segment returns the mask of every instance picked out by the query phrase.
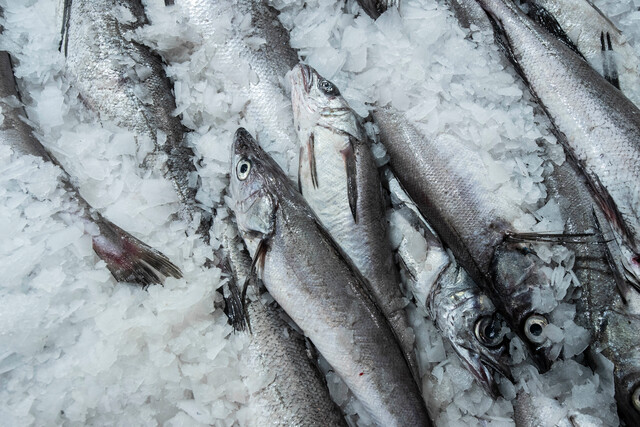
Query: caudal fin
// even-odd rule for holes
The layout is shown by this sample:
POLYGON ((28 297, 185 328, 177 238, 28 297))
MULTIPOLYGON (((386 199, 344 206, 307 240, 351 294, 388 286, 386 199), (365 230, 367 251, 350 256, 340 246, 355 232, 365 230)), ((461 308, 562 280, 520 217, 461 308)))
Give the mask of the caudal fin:
POLYGON ((108 268, 117 281, 130 282, 146 286, 153 284, 161 284, 166 277, 182 278, 182 271, 176 266, 164 255, 104 218, 100 218, 96 223, 100 230, 100 234, 93 237, 93 249, 100 258, 106 262, 108 268))

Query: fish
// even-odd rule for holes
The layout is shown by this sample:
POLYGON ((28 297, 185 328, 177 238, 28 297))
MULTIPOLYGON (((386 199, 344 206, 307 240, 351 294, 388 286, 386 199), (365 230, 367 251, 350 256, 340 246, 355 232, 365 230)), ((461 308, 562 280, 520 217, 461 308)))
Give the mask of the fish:
POLYGON ((290 74, 292 106, 300 150, 298 177, 299 190, 321 223, 367 281, 368 288, 385 317, 389 320, 414 374, 418 379, 418 370, 414 348, 414 336, 404 309, 406 302, 400 288, 400 276, 394 261, 387 234, 386 205, 376 163, 360 117, 352 110, 335 85, 306 64, 297 64, 290 74))
MULTIPOLYGON (((394 211, 391 215, 391 222, 404 233, 396 250, 401 264, 406 272, 406 282, 413 295, 417 306, 428 315, 442 335, 448 341, 465 366, 484 389, 494 397, 499 395, 497 384, 494 377, 494 371, 511 379, 510 364, 508 351, 509 341, 506 336, 509 331, 505 321, 497 310, 490 297, 474 283, 466 272, 452 259, 442 243, 417 211, 409 207, 412 202, 405 196, 394 198, 400 203, 393 203, 394 211), (415 258, 417 239, 424 243, 426 251, 419 251, 419 260, 415 258), (425 266, 429 266, 429 273, 423 273, 425 266)), ((398 182, 388 168, 387 179, 393 195, 402 191, 398 182)))
POLYGON ((639 67, 640 63, 634 49, 619 29, 589 0, 527 0, 528 12, 529 16, 544 27, 560 33, 560 40, 568 40, 571 46, 575 50, 601 75, 613 85, 619 89, 638 106, 640 100, 635 94, 635 90, 640 84, 639 67))
POLYGON ((234 211, 239 230, 250 252, 259 277, 271 295, 311 341, 332 368, 342 379, 378 425, 393 426, 403 425, 422 426, 431 424, 424 401, 401 350, 388 323, 367 292, 363 279, 358 272, 352 269, 295 187, 275 161, 257 143, 245 129, 239 128, 235 135, 232 148, 230 194, 230 207, 234 211))
POLYGON ((595 199, 611 224, 621 253, 627 281, 640 291, 640 188, 640 110, 621 92, 607 81, 569 47, 530 19, 510 1, 500 0, 477 0, 494 21, 496 30, 510 58, 532 93, 549 117, 568 157, 586 177, 595 199))
POLYGON ((106 263, 108 269, 117 281, 134 283, 144 286, 163 283, 164 277, 182 278, 182 272, 167 257, 106 219, 85 200, 74 185, 72 179, 61 166, 59 162, 51 155, 34 135, 34 130, 28 123, 16 84, 10 54, 5 51, 0 51, 0 106, 3 118, 0 127, 0 140, 2 144, 11 147, 16 154, 33 156, 54 164, 62 170, 58 184, 78 206, 68 213, 80 223, 95 226, 86 228, 92 235, 92 245, 96 255, 106 263), (90 228, 97 229, 97 233, 90 232, 90 228))
POLYGON ((567 427, 594 427, 603 425, 603 420, 587 414, 583 414, 575 411, 567 411, 559 401, 542 395, 534 395, 522 391, 518 395, 514 403, 514 419, 516 427, 537 427, 544 426, 567 427))
MULTIPOLYGON (((215 54, 213 59, 217 66, 236 71, 241 65, 250 68, 249 74, 256 76, 249 83, 240 83, 238 88, 230 87, 226 89, 248 100, 242 111, 244 119, 256 130, 256 138, 267 148, 276 141, 290 147, 297 146, 289 95, 283 84, 286 75, 299 61, 297 52, 291 47, 289 33, 278 19, 279 12, 268 4, 267 0, 175 0, 175 4, 189 19, 189 23, 195 26, 203 35, 205 44, 212 47, 215 54), (222 19, 233 22, 230 28, 224 31, 215 26, 222 19)), ((288 157, 282 161, 296 163, 292 153, 278 153, 288 157)))
POLYGON ((415 126, 401 113, 388 106, 375 108, 371 114, 379 129, 380 138, 387 151, 391 168, 407 193, 442 241, 453 253, 456 260, 474 282, 491 297, 513 331, 519 335, 528 346, 533 358, 541 369, 546 370, 557 356, 546 339, 541 339, 542 330, 549 323, 543 312, 530 312, 534 290, 549 287, 549 279, 544 275, 542 262, 525 242, 513 238, 520 235, 513 222, 520 214, 520 208, 497 194, 486 182, 488 171, 475 152, 454 137, 444 137, 432 140, 423 137, 415 126), (535 334, 529 332, 533 326, 535 334))
POLYGON ((197 232, 207 237, 212 215, 196 203, 196 194, 199 180, 194 161, 194 152, 185 139, 185 130, 179 118, 174 113, 176 106, 172 85, 165 73, 162 59, 146 46, 131 39, 127 33, 148 23, 141 0, 65 0, 61 48, 65 56, 65 73, 85 105, 97 114, 102 121, 106 120, 133 131, 138 139, 148 138, 153 142, 154 150, 145 157, 143 164, 146 168, 160 173, 171 182, 178 196, 180 218, 188 222, 197 221, 197 232))
POLYGON ((376 19, 383 13, 388 9, 394 7, 398 7, 399 3, 399 0, 356 0, 361 7, 372 19, 376 19))
MULTIPOLYGON (((269 379, 268 384, 252 394, 249 404, 254 410, 252 414, 252 425, 313 426, 327 425, 334 426, 347 426, 338 407, 331 399, 326 382, 313 358, 315 352, 297 327, 292 326, 285 313, 273 300, 262 285, 258 290, 260 294, 247 302, 244 309, 251 320, 251 330, 246 332, 249 336, 249 344, 243 352, 241 356, 256 373, 269 379)), ((228 258, 232 273, 229 277, 229 287, 240 293, 246 280, 257 280, 251 269, 252 260, 239 235, 235 225, 229 218, 222 236, 222 245, 228 258)))
POLYGON ((472 25, 477 26, 480 31, 487 31, 492 29, 492 25, 483 9, 478 4, 475 0, 448 0, 448 3, 452 9, 453 13, 461 27, 466 29, 470 29, 472 25))
POLYGON ((619 282, 625 280, 622 266, 615 255, 616 245, 612 242, 606 243, 612 233, 604 214, 593 201, 587 182, 571 162, 565 161, 544 178, 550 194, 549 198, 555 200, 566 223, 565 232, 577 234, 592 234, 598 238, 590 243, 567 244, 575 253, 574 272, 582 286, 582 295, 577 301, 577 322, 591 332, 591 345, 587 354, 591 366, 596 370, 601 363, 600 358, 604 355, 614 366, 615 396, 620 416, 627 425, 637 425, 640 421, 640 355, 637 335, 640 325, 640 298, 633 288, 619 282))

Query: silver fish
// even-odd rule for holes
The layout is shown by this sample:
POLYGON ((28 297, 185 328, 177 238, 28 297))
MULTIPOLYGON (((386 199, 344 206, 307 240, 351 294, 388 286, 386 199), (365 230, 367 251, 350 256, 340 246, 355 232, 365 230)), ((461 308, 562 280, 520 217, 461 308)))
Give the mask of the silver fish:
POLYGON ((414 336, 404 309, 406 303, 401 292, 399 274, 394 262, 387 234, 386 213, 379 173, 365 132, 359 118, 344 99, 335 85, 321 76, 310 65, 298 64, 290 74, 292 103, 295 124, 299 139, 300 151, 298 178, 299 189, 321 223, 367 281, 370 291, 382 312, 389 321, 417 379, 418 371, 414 347, 414 336))
MULTIPOLYGON (((163 282, 162 276, 183 277, 180 269, 170 262, 168 258, 131 235, 106 219, 83 199, 67 174, 63 169, 59 184, 78 205, 77 211, 71 213, 77 220, 97 226, 99 233, 92 236, 93 248, 97 255, 106 262, 108 268, 116 280, 144 285, 163 282)), ((0 142, 12 148, 16 153, 34 156, 60 166, 35 137, 32 129, 25 120, 26 114, 19 99, 9 54, 0 50, 0 106, 3 118, 0 127, 0 142)))
POLYGON ((634 49, 619 29, 589 0, 527 0, 529 8, 528 15, 544 26, 553 30, 560 30, 577 50, 597 72, 619 89, 638 106, 640 100, 635 93, 640 84, 640 62, 634 49))
POLYGON ((532 395, 528 393, 520 392, 514 404, 514 419, 516 427, 542 427, 546 426, 551 427, 595 427, 603 425, 603 420, 589 415, 573 412, 568 412, 561 403, 556 400, 540 395, 532 395))
POLYGON ((400 0, 357 0, 359 4, 362 8, 372 19, 376 19, 389 8, 398 6, 400 0))
MULTIPOLYGON (((189 18, 189 22, 197 27, 203 35, 207 44, 215 48, 215 60, 217 64, 230 70, 237 70, 240 64, 249 67, 255 78, 250 82, 238 89, 239 95, 247 97, 249 101, 244 108, 244 117, 256 130, 258 140, 266 147, 275 140, 291 147, 297 145, 291 110, 290 100, 282 83, 287 72, 298 63, 298 54, 290 47, 289 34, 278 19, 279 12, 270 6, 266 0, 176 0, 175 5, 183 10, 189 18), (231 21, 231 25, 227 32, 215 27, 221 18, 231 21)), ((293 156, 286 161, 294 161, 293 156)))
MULTIPOLYGON (((252 425, 261 426, 268 425, 291 426, 347 426, 336 404, 331 400, 325 379, 321 374, 303 335, 287 321, 286 314, 269 296, 267 292, 258 297, 247 301, 245 309, 251 325, 250 342, 242 356, 257 374, 269 379, 268 384, 253 394, 249 404, 254 407, 252 425)), ((222 239, 225 252, 229 258, 232 271, 229 286, 233 288, 243 285, 251 276, 251 258, 233 223, 229 221, 222 239)))
MULTIPOLYGON (((624 280, 622 271, 623 267, 616 262, 615 257, 609 251, 618 249, 615 245, 596 244, 592 242, 568 246, 575 251, 575 264, 573 269, 582 286, 582 294, 577 303, 578 322, 591 331, 593 343, 589 351, 591 364, 597 367, 600 353, 614 365, 614 378, 616 399, 620 416, 629 425, 640 424, 640 350, 638 346, 638 331, 640 327, 640 295, 628 286, 616 284, 624 280)), ((594 233, 600 242, 607 240, 611 232, 603 214, 594 205, 586 182, 568 162, 565 162, 545 178, 545 183, 550 193, 557 202, 566 221, 565 231, 573 234, 594 233)))
POLYGON ((548 286, 549 281, 541 270, 542 262, 522 243, 509 240, 509 236, 517 232, 512 223, 520 213, 520 208, 500 197, 486 183, 487 170, 476 154, 461 142, 453 138, 431 141, 422 136, 416 128, 400 113, 388 107, 375 109, 373 116, 380 130, 380 135, 390 157, 390 164, 403 187, 442 240, 452 251, 456 259, 475 283, 492 296, 512 328, 529 346, 535 359, 541 368, 548 368, 555 356, 545 339, 539 339, 539 329, 546 327, 546 320, 542 314, 523 309, 531 306, 532 289, 548 286), (529 333, 532 326, 537 334, 529 333))
POLYGON ((260 272, 260 276, 268 291, 311 341, 379 425, 391 426, 404 425, 420 426, 431 425, 425 405, 406 361, 390 327, 365 290, 364 279, 350 267, 324 229, 318 223, 311 210, 274 160, 262 150, 248 132, 241 128, 236 133, 232 150, 230 194, 238 226, 260 272))
POLYGON ((478 4, 475 0, 448 0, 447 2, 451 7, 453 12, 461 27, 469 29, 473 25, 477 26, 482 31, 488 30, 492 28, 492 25, 483 9, 478 4))
POLYGON ((147 47, 130 39, 126 33, 147 23, 141 0, 65 0, 62 48, 66 56, 66 71, 72 84, 78 91, 83 102, 100 116, 134 132, 136 136, 150 138, 155 148, 145 161, 147 167, 159 171, 173 183, 181 203, 180 213, 183 219, 191 221, 196 214, 200 214, 199 232, 208 233, 208 215, 198 208, 195 201, 197 176, 192 149, 186 145, 183 126, 174 113, 176 106, 171 84, 164 71, 162 60, 147 47))
POLYGON ((414 254, 407 239, 411 238, 414 248, 416 236, 404 235, 396 251, 407 274, 406 280, 418 306, 425 311, 441 333, 450 343, 464 364, 482 386, 493 396, 499 395, 492 369, 510 378, 508 350, 508 341, 505 336, 508 330, 502 317, 497 311, 492 301, 469 277, 464 270, 452 260, 440 241, 423 222, 416 212, 405 206, 398 206, 392 215, 392 220, 404 229, 409 229, 425 239, 426 251, 422 260, 413 259, 414 254), (426 266, 430 266, 430 272, 421 274, 426 266))
POLYGON ((511 58, 552 121, 569 158, 579 166, 588 179, 595 198, 611 223, 620 246, 627 279, 640 289, 640 188, 640 110, 618 90, 601 76, 565 44, 532 21, 509 0, 477 0, 480 4, 497 23, 511 58))

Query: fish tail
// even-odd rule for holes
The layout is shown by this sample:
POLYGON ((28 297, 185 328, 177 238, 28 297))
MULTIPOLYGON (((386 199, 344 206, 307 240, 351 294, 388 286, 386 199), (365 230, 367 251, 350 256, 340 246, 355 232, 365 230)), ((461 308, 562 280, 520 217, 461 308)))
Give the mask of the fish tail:
POLYGON ((93 249, 100 258, 105 261, 109 270, 117 281, 135 283, 146 287, 152 284, 161 284, 166 277, 182 278, 182 271, 176 266, 163 254, 149 246, 104 218, 100 217, 96 222, 101 233, 93 237, 93 249))

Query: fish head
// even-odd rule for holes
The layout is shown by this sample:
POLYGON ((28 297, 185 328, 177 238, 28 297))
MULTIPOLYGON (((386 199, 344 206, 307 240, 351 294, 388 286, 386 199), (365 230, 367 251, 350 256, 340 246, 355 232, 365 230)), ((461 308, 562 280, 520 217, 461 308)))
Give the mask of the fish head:
POLYGON ((475 378, 493 397, 499 395, 494 375, 496 371, 508 378, 511 378, 509 353, 508 355, 509 340, 505 337, 509 331, 504 318, 496 311, 496 307, 488 296, 478 288, 466 273, 458 275, 458 283, 455 288, 450 291, 439 291, 440 295, 432 306, 437 308, 436 318, 447 320, 439 323, 439 328, 448 339, 468 370, 473 374, 475 378))
POLYGON ((231 165, 229 191, 231 200, 230 207, 234 211, 239 229, 245 236, 250 235, 260 239, 268 238, 273 232, 275 228, 275 216, 278 206, 276 194, 280 186, 287 183, 288 179, 282 170, 272 158, 261 148, 253 137, 243 128, 239 128, 235 133, 231 157, 231 165))
POLYGON ((491 268, 493 290, 500 298, 501 308, 511 326, 527 346, 532 357, 542 372, 549 369, 556 356, 552 344, 545 334, 545 329, 549 323, 547 313, 552 309, 545 305, 543 296, 550 292, 550 281, 544 274, 542 268, 544 264, 534 251, 522 244, 505 242, 496 248, 491 268))
MULTIPOLYGON (((361 132, 356 115, 342 96, 336 85, 323 77, 313 68, 305 64, 297 64, 289 74, 291 86, 291 94, 294 117, 294 123, 299 135, 307 135, 313 132, 314 127, 319 126, 332 130, 337 133, 348 134, 357 138, 361 138, 361 132)), ((299 138, 305 141, 306 138, 299 138)))
POLYGON ((640 371, 631 371, 616 381, 616 395, 618 406, 618 411, 627 424, 628 425, 640 425, 640 371))

